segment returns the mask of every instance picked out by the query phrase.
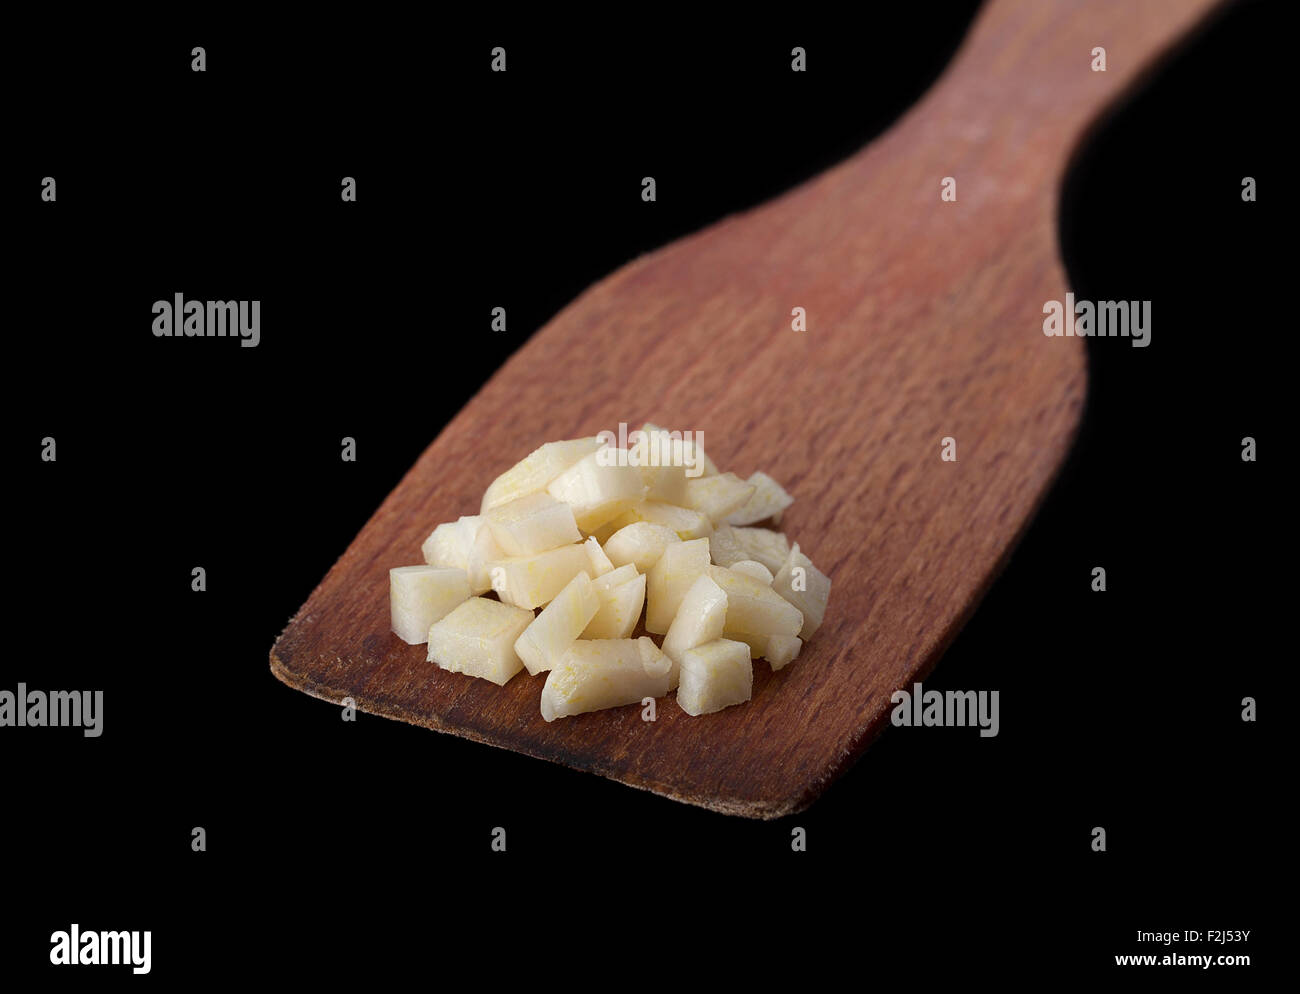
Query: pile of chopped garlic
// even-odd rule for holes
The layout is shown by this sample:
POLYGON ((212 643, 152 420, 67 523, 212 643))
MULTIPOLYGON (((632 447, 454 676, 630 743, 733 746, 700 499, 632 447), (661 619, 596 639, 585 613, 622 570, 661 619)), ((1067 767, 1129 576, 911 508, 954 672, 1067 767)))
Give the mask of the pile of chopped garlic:
POLYGON ((627 439, 631 450, 613 448, 595 437, 547 443, 495 480, 484 494, 479 514, 439 525, 421 547, 426 565, 390 569, 391 628, 404 642, 428 645, 427 660, 444 669, 504 684, 525 668, 531 677, 546 672, 540 712, 545 721, 664 696, 675 689, 678 705, 691 716, 711 713, 751 699, 754 658, 766 658, 774 671, 791 663, 822 622, 832 582, 781 532, 754 525, 779 520, 794 500, 774 479, 758 471, 745 480, 717 470, 699 442, 648 424, 627 439))

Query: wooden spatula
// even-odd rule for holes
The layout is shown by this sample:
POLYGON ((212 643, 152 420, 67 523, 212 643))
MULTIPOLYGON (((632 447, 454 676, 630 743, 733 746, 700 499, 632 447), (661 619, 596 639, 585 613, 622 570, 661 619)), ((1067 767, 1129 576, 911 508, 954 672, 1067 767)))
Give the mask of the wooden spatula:
POLYGON ((1212 0, 996 1, 985 8, 951 68, 922 102, 881 138, 839 166, 778 199, 636 260, 584 292, 524 345, 427 449, 298 612, 271 651, 271 671, 289 686, 337 703, 350 696, 361 709, 571 766, 721 812, 772 819, 804 808, 859 754, 889 719, 891 693, 927 675, 998 573, 1066 455, 1085 399, 1085 352, 1079 339, 1043 335, 1043 304, 1066 294, 1055 224, 1059 188, 1072 151, 1100 111, 1203 17, 1212 0), (694 719, 665 698, 653 723, 630 706, 546 723, 538 713, 542 679, 520 674, 504 687, 438 670, 389 631, 387 570, 420 561, 420 545, 435 524, 478 511, 480 495, 494 477, 543 442, 646 422, 704 432, 707 451, 723 470, 770 472, 798 498, 781 525, 835 583, 825 622, 798 660, 777 674, 756 660, 752 702, 694 719), (942 178, 956 179, 956 202, 940 200, 942 178), (792 309, 806 309, 807 330, 792 331, 792 309), (1105 48, 1106 71, 1094 71, 1094 48, 1105 48), (956 461, 940 458, 944 438, 955 443, 956 461))

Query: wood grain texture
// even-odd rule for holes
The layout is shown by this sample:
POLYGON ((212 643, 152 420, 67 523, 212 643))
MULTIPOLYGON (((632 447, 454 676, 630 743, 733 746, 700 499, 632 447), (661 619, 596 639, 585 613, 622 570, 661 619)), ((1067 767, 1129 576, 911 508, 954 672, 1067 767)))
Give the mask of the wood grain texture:
POLYGON ((1055 216, 1060 184, 1075 145, 1099 112, 1212 6, 1202 0, 995 4, 984 10, 947 74, 899 124, 850 160, 778 199, 636 260, 587 290, 527 342, 427 449, 294 617, 271 651, 271 669, 286 684, 333 702, 352 696, 360 709, 575 767, 720 812, 770 819, 803 809, 862 752, 888 720, 891 693, 927 675, 1000 569, 1067 454, 1084 403, 1086 372, 1082 342, 1042 335, 1042 305, 1068 289, 1058 256, 1055 216), (777 674, 756 660, 753 701, 700 719, 686 716, 669 696, 651 724, 633 706, 544 723, 538 711, 543 679, 519 675, 505 687, 440 671, 389 631, 387 570, 420 561, 420 544, 436 523, 474 512, 490 480, 541 443, 645 422, 703 432, 707 450, 723 470, 770 472, 798 498, 781 526, 835 582, 824 625, 796 662, 777 674), (940 179, 957 178, 958 202, 940 203, 940 179), (1108 71, 1090 71, 1091 49, 1106 47, 1108 71), (791 331, 791 308, 807 308, 808 331, 791 331), (940 461, 940 441, 956 438, 958 461, 940 461))

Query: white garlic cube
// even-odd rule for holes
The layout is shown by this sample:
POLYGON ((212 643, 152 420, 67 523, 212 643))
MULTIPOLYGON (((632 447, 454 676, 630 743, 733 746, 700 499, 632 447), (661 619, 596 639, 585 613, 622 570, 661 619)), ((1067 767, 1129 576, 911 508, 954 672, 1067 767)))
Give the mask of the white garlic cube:
POLYGON ((429 566, 457 568, 468 572, 470 555, 481 523, 480 515, 460 516, 457 521, 439 524, 422 545, 422 553, 425 561, 429 566))
POLYGON ((754 486, 740 479, 732 472, 686 480, 685 506, 703 513, 715 527, 725 521, 728 516, 743 507, 755 491, 754 486))
POLYGON ((577 543, 525 557, 505 557, 489 562, 488 567, 491 587, 504 603, 531 610, 550 602, 579 573, 590 571, 590 558, 584 544, 577 543))
POLYGON ((642 498, 645 488, 639 469, 626 463, 627 450, 608 447, 589 454, 561 473, 548 485, 547 492, 553 497, 570 505, 579 528, 588 534, 621 514, 642 498))
POLYGON ((676 532, 666 527, 646 521, 638 521, 624 526, 610 536, 604 543, 604 552, 614 567, 630 563, 640 572, 645 573, 650 570, 668 545, 682 541, 676 532))
POLYGON ((602 547, 600 542, 595 537, 588 537, 584 544, 590 560, 592 568, 590 572, 593 579, 613 571, 614 565, 602 547))
POLYGON ((595 436, 577 439, 545 443, 520 462, 494 480, 482 497, 480 514, 496 506, 545 489, 559 474, 585 456, 601 448, 601 443, 595 436))
POLYGON ((593 584, 600 594, 634 580, 638 574, 634 564, 625 564, 593 579, 593 584))
MULTIPOLYGON (((629 638, 635 629, 644 604, 647 578, 643 575, 634 575, 624 583, 617 585, 604 585, 597 588, 600 605, 599 609, 579 637, 585 639, 620 639, 629 638)), ((635 568, 629 564, 625 567, 633 572, 635 568)))
POLYGON ((722 637, 727 610, 727 597, 721 587, 707 575, 701 573, 688 589, 679 606, 662 644, 662 649, 672 662, 669 690, 678 687, 681 659, 685 651, 722 637))
POLYGON ((639 704, 643 699, 660 697, 668 692, 670 660, 645 636, 638 639, 576 641, 562 661, 549 672, 541 696, 541 715, 548 722, 563 717, 630 704, 639 704))
POLYGON ((587 573, 581 571, 562 589, 525 629, 514 644, 514 649, 531 675, 536 675, 555 666, 597 613, 600 607, 600 600, 587 573))
POLYGON ((822 623, 831 587, 831 579, 815 567, 795 542, 791 549, 789 555, 774 578, 772 589, 797 608, 803 614, 804 622, 799 634, 805 641, 813 636, 822 623))
POLYGON ((657 634, 666 634, 685 595, 697 577, 709 569, 709 539, 701 538, 668 545, 648 574, 646 617, 645 626, 647 631, 657 634))
POLYGON ((668 436, 642 432, 637 436, 637 440, 630 450, 635 458, 647 489, 646 498, 681 505, 685 497, 686 469, 682 463, 673 461, 673 449, 671 444, 661 444, 661 439, 666 440, 668 436))
POLYGON ((424 565, 394 568, 390 569, 390 616, 392 631, 408 644, 421 644, 427 641, 430 627, 470 597, 469 583, 464 569, 442 568, 424 565))
POLYGON ((625 518, 619 519, 624 525, 639 520, 661 525, 674 532, 683 541, 710 537, 713 532, 713 525, 708 516, 702 512, 694 509, 655 501, 646 500, 634 505, 629 511, 625 518))
POLYGON ((492 589, 491 565, 496 561, 505 558, 507 554, 499 545, 491 529, 481 519, 475 539, 470 551, 467 571, 472 594, 477 596, 492 589))
POLYGON ((773 478, 762 472, 754 472, 749 478, 747 482, 755 488, 745 505, 727 517, 727 523, 733 525, 748 525, 771 518, 775 522, 779 522, 780 516, 794 502, 794 498, 773 478))
POLYGON ((745 633, 762 636, 799 634, 804 622, 802 614, 796 607, 777 593, 774 588, 750 576, 717 566, 708 566, 706 572, 727 594, 726 634, 745 633))
POLYGON ((493 507, 482 515, 497 543, 507 556, 519 557, 533 555, 540 552, 582 541, 570 506, 541 491, 493 507))
POLYGON ((716 712, 730 706, 748 701, 752 697, 753 668, 748 647, 743 643, 725 639, 717 639, 683 652, 680 668, 680 680, 677 692, 677 702, 685 713, 695 716, 716 712))
POLYGON ((482 597, 472 597, 462 603, 443 618, 432 625, 428 632, 428 660, 445 670, 485 679, 502 686, 524 667, 513 647, 517 639, 533 620, 531 612, 482 597))
POLYGON ((794 660, 798 656, 802 646, 802 640, 797 636, 788 636, 774 635, 767 638, 765 650, 762 654, 768 661, 773 671, 777 671, 794 660))
POLYGON ((774 573, 779 570, 784 563, 789 551, 789 542, 783 533, 760 528, 719 525, 711 537, 711 553, 714 563, 720 566, 729 567, 742 560, 753 560, 761 563, 774 573))
POLYGON ((677 432, 675 439, 672 432, 647 422, 640 430, 644 433, 654 433, 668 438, 659 440, 660 445, 669 444, 672 449, 671 463, 686 467, 688 479, 718 474, 718 468, 707 455, 702 444, 702 432, 693 434, 689 439, 683 437, 683 432, 677 432))
POLYGON ((740 560, 731 564, 728 568, 754 578, 770 586, 774 578, 773 573, 762 563, 752 560, 740 560))

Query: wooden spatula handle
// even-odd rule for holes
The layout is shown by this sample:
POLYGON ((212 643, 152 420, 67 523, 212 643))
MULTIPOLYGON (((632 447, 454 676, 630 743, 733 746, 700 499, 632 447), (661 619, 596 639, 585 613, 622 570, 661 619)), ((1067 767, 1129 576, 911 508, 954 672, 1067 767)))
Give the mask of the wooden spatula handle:
MULTIPOLYGON (((988 175, 1015 175, 1018 182, 1052 200, 1072 154, 1102 112, 1191 33, 1227 5, 1226 0, 992 0, 981 11, 944 77, 892 132, 844 164, 850 174, 893 136, 910 144, 942 148, 950 161, 968 161, 972 151, 988 175), (1098 48, 1105 50, 1105 69, 1092 68, 1099 63, 1098 48)), ((927 176, 927 195, 933 184, 927 176)))
POLYGON ((1006 162, 1014 162, 1027 183, 1059 175, 1090 124, 1120 95, 1160 61, 1181 40, 1227 4, 1222 0, 991 0, 979 13, 973 28, 939 85, 912 112, 927 119, 927 130, 940 130, 947 140, 980 145, 994 138, 1006 162), (1100 55, 1095 50, 1104 49, 1105 69, 1094 68, 1100 55))

